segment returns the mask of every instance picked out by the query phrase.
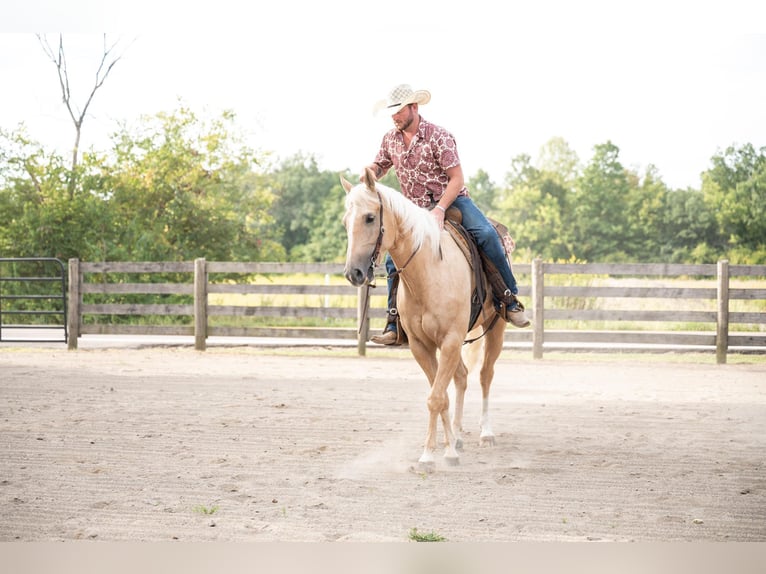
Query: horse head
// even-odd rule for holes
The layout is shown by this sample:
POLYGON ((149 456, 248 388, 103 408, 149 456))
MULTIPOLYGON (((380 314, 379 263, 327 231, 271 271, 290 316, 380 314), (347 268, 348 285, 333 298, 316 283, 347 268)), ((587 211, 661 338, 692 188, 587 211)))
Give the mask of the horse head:
POLYGON ((362 183, 354 185, 341 176, 340 178, 342 186, 346 192, 346 210, 343 220, 347 233, 348 244, 344 274, 347 280, 354 286, 360 286, 367 282, 371 282, 374 277, 374 267, 380 254, 380 249, 384 230, 382 221, 383 213, 382 202, 376 188, 374 173, 368 168, 365 172, 362 183))

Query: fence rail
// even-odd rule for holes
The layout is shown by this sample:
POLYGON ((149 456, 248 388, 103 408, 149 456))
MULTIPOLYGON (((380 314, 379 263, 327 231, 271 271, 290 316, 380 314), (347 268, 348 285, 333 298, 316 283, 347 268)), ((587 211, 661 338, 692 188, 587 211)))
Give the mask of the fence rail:
MULTIPOLYGON (((269 263, 209 262, 200 258, 193 262, 121 263, 115 262, 87 263, 74 259, 69 261, 69 349, 76 349, 80 334, 157 334, 194 336, 195 348, 204 350, 208 336, 281 337, 357 340, 359 354, 365 354, 371 321, 383 322, 385 315, 385 282, 366 299, 366 289, 357 289, 342 281, 342 264, 323 263, 269 263), (173 324, 127 324, 101 320, 106 316, 179 317, 173 324), (175 298, 172 302, 153 303, 117 302, 93 302, 99 297, 125 298, 137 295, 175 298), (283 277, 298 274, 324 277, 323 283, 287 284, 283 277), (280 304, 274 301, 292 296, 323 300, 322 304, 280 304), (312 320, 321 326, 274 326, 274 319, 289 318, 294 324, 312 320), (256 304, 233 304, 226 299, 254 296, 260 299, 256 304), (254 318, 272 324, 252 325, 254 318), (330 326, 334 323, 356 324, 352 326, 330 326), (330 278, 338 280, 341 284, 331 284, 330 278)), ((608 345, 616 351, 643 345, 644 350, 676 348, 715 351, 718 363, 725 363, 727 352, 747 350, 762 351, 766 344, 766 266, 729 265, 727 261, 704 265, 670 264, 569 264, 545 263, 538 259, 531 264, 514 265, 514 272, 520 280, 522 300, 531 300, 532 329, 507 329, 505 339, 508 344, 530 347, 534 358, 541 358, 545 349, 608 345), (732 311, 731 304, 742 300, 747 309, 732 311), (646 307, 657 301, 665 301, 665 309, 646 307), (560 327, 557 323, 578 324, 576 329, 560 327), (633 303, 637 308, 627 308, 619 301, 633 303), (699 305, 707 308, 683 309, 687 306, 699 305)))

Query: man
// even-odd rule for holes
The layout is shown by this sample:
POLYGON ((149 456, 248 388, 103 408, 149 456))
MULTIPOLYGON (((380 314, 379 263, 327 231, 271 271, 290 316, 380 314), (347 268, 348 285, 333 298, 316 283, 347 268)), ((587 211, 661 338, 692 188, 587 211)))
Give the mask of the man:
MULTIPOLYGON (((496 297, 496 305, 507 321, 518 327, 527 327, 530 323, 516 297, 518 288, 499 236, 490 222, 471 200, 466 187, 454 137, 445 129, 427 121, 419 113, 419 106, 427 104, 431 96, 427 90, 414 90, 404 83, 393 88, 386 99, 376 103, 375 112, 384 110, 391 115, 395 127, 384 135, 380 148, 372 164, 368 166, 379 180, 393 166, 403 194, 419 206, 429 209, 442 229, 447 208, 453 206, 461 211, 462 224, 474 237, 479 248, 496 267, 503 279, 506 288, 501 298, 496 297)), ((388 254, 385 262, 388 275, 388 322, 382 335, 371 337, 373 342, 385 345, 400 344, 396 324, 396 293, 394 282, 395 265, 388 254)))

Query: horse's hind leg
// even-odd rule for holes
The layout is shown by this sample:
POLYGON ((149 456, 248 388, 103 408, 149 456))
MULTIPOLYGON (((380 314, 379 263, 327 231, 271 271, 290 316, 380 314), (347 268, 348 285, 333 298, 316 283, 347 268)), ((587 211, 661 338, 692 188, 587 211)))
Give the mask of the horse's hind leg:
POLYGON ((461 359, 458 365, 453 378, 455 386, 455 397, 454 414, 452 428, 455 435, 455 449, 459 451, 463 450, 462 430, 463 432, 463 418, 464 402, 467 385, 468 370, 465 364, 461 359))
POLYGON ((489 411, 489 399, 490 389, 494 376, 494 366, 502 350, 504 338, 504 332, 505 322, 498 321, 491 331, 485 337, 484 359, 480 373, 480 380, 482 391, 482 409, 480 423, 480 444, 484 445, 495 446, 495 436, 492 430, 489 411))

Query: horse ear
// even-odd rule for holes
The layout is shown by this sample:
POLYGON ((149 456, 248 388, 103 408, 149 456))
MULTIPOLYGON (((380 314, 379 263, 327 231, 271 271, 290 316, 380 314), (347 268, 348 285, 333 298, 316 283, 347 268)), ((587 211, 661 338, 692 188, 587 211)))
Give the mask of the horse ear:
POLYGON ((342 176, 340 176, 341 185, 347 193, 352 189, 353 185, 342 176))
POLYGON ((376 180, 374 171, 369 167, 365 169, 363 181, 366 187, 371 191, 375 191, 375 184, 376 180))

